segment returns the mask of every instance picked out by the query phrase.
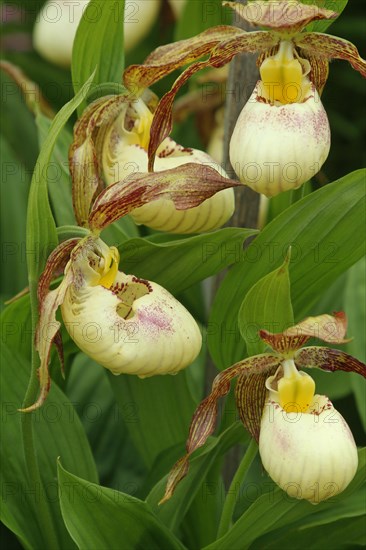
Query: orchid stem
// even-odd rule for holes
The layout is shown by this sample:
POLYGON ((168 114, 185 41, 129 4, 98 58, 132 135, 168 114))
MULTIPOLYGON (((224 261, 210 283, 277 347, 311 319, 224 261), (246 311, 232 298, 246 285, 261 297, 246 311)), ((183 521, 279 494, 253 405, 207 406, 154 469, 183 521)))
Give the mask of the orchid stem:
POLYGON ((241 462, 233 478, 225 500, 217 535, 218 539, 225 535, 232 525, 232 520, 235 507, 239 497, 241 484, 244 480, 251 465, 258 451, 258 446, 255 440, 253 438, 249 444, 241 462))
MULTIPOLYGON (((22 437, 25 462, 28 474, 29 483, 30 487, 40 494, 37 505, 37 516, 43 537, 44 547, 54 550, 58 549, 59 547, 55 531, 53 528, 53 519, 48 505, 43 481, 41 477, 38 462, 34 439, 33 426, 33 413, 29 413, 21 412, 21 417, 22 437)), ((23 407, 25 408, 33 404, 36 399, 39 386, 37 375, 38 361, 38 355, 33 345, 32 350, 32 361, 30 377, 24 400, 23 407)), ((29 281, 31 309, 32 313, 32 332, 34 333, 38 317, 37 287, 37 283, 29 281)))

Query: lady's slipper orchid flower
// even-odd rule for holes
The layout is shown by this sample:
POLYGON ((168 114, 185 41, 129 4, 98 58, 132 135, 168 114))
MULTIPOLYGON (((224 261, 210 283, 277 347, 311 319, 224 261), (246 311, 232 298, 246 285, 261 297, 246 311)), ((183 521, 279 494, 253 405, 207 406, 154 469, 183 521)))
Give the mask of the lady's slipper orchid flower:
MULTIPOLYGON (((133 172, 148 172, 148 149, 150 138, 150 129, 153 118, 153 113, 141 98, 136 98, 130 102, 126 102, 114 124, 111 124, 104 136, 102 158, 104 179, 108 185, 124 179, 133 172)), ((207 231, 221 227, 230 218, 234 211, 234 193, 232 189, 226 189, 214 195, 195 208, 178 211, 170 200, 164 199, 152 202, 132 211, 131 216, 136 223, 146 225, 154 229, 167 231, 175 233, 191 233, 207 231)), ((225 173, 217 163, 207 154, 201 151, 180 146, 170 138, 166 138, 158 148, 154 167, 155 173, 190 163, 195 163, 210 166, 225 177, 225 173)))
POLYGON ((365 77, 366 73, 366 61, 360 57, 356 47, 346 40, 323 33, 303 31, 309 23, 323 19, 334 19, 339 14, 330 10, 292 0, 271 1, 256 0, 244 5, 234 2, 223 2, 227 6, 233 8, 240 17, 252 24, 267 29, 253 32, 247 32, 232 26, 219 26, 208 29, 195 37, 158 48, 150 54, 143 65, 132 65, 123 73, 126 87, 135 91, 148 87, 167 74, 181 66, 191 63, 176 80, 170 91, 165 94, 157 107, 152 125, 149 149, 149 169, 153 168, 154 158, 161 142, 168 136, 172 128, 171 110, 175 95, 182 85, 196 72, 206 67, 220 67, 226 64, 237 54, 243 52, 260 52, 258 61, 261 78, 247 104, 240 115, 232 138, 230 155, 233 166, 241 182, 268 196, 273 196, 284 190, 297 188, 318 171, 328 155, 330 140, 328 121, 319 97, 327 79, 329 59, 345 59, 365 77), (198 61, 204 56, 209 56, 205 61, 198 61))
MULTIPOLYGON (((43 7, 38 15, 33 34, 34 47, 41 56, 55 64, 66 68, 71 66, 73 44, 77 29, 83 14, 86 13, 85 17, 92 23, 98 21, 100 14, 96 8, 91 8, 88 15, 88 8, 89 0, 80 0, 74 3, 67 0, 48 0, 43 7)), ((124 45, 125 51, 130 51, 146 36, 154 23, 158 14, 160 6, 160 0, 126 0, 124 16, 118 11, 120 7, 117 3, 109 7, 115 11, 115 17, 124 22, 124 45)))
POLYGON ((323 347, 302 347, 312 336, 330 343, 345 343, 346 319, 344 313, 310 317, 281 333, 275 334, 262 330, 258 333, 263 341, 273 349, 273 353, 265 353, 245 359, 217 375, 213 383, 211 393, 198 407, 193 417, 186 447, 188 453, 175 464, 170 474, 162 503, 170 498, 179 482, 188 472, 190 454, 204 444, 215 428, 218 407, 217 400, 229 392, 231 379, 238 377, 235 394, 237 408, 243 424, 259 444, 259 449, 264 467, 275 482, 291 496, 317 503, 343 491, 353 478, 358 464, 357 449, 351 433, 344 419, 335 409, 327 397, 315 394, 315 383, 309 375, 297 369, 314 367, 329 371, 340 370, 359 373, 366 378, 366 365, 340 350, 323 347))
POLYGON ((99 237, 100 232, 115 221, 150 202, 167 198, 178 211, 196 207, 216 193, 237 185, 237 182, 224 177, 211 167, 190 163, 157 173, 135 173, 105 189, 100 174, 100 165, 95 144, 108 129, 108 125, 127 101, 126 96, 115 96, 100 99, 88 107, 76 125, 75 138, 70 150, 70 170, 72 177, 72 194, 74 213, 79 226, 84 227, 86 236, 62 242, 50 255, 38 284, 39 319, 35 339, 35 346, 40 358, 39 378, 40 382, 40 393, 36 402, 24 411, 31 411, 41 406, 48 395, 50 383, 48 368, 52 343, 56 346, 63 365, 60 322, 56 320, 56 312, 60 306, 63 318, 71 337, 83 351, 115 374, 134 373, 141 377, 167 373, 173 374, 191 363, 198 353, 201 346, 200 332, 193 318, 166 290, 154 283, 118 271, 119 254, 116 248, 107 246, 99 237), (52 279, 63 272, 65 277, 57 289, 49 290, 52 279))
POLYGON ((90 235, 82 239, 71 239, 60 244, 50 256, 39 282, 40 319, 38 324, 35 343, 41 362, 39 371, 40 393, 37 402, 25 411, 31 411, 42 405, 48 393, 50 382, 48 367, 51 345, 56 343, 62 363, 62 348, 59 330, 61 325, 56 319, 56 313, 60 305, 64 324, 71 337, 81 350, 114 374, 135 374, 142 378, 156 374, 174 374, 189 365, 199 353, 202 341, 200 331, 193 317, 172 295, 159 285, 118 271, 119 254, 115 247, 109 247, 98 237, 90 235), (49 291, 49 285, 55 273, 59 272, 64 267, 64 278, 56 289, 49 291))

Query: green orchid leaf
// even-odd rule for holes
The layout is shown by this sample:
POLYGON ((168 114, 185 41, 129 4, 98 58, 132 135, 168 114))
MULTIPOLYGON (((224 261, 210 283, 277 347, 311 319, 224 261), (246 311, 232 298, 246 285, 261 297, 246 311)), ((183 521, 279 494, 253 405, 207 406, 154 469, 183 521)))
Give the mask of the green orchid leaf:
MULTIPOLYGON (((187 436, 188 429, 196 404, 192 396, 188 379, 190 375, 188 368, 173 376, 168 375, 158 376, 141 379, 135 376, 123 375, 116 377, 108 373, 112 388, 121 413, 129 411, 129 419, 127 426, 131 439, 147 467, 151 467, 157 457, 163 450, 178 444, 181 444, 181 453, 184 454, 184 443, 187 436)), ((190 369, 203 368, 198 358, 190 369)))
MULTIPOLYGON (((365 480, 364 476, 366 461, 366 449, 359 450, 359 466, 354 479, 343 493, 334 497, 315 506, 304 500, 299 501, 290 497, 268 480, 267 491, 256 500, 238 520, 227 534, 205 548, 205 550, 220 550, 224 548, 238 548, 245 550, 255 542, 255 547, 262 547, 258 542, 263 535, 272 533, 273 542, 276 530, 284 527, 288 529, 297 526, 305 527, 307 522, 317 522, 323 513, 323 522, 326 516, 331 523, 337 516, 345 518, 345 502, 355 493, 364 489, 365 480)), ((360 515, 364 506, 357 495, 356 500, 356 516, 360 515)), ((339 543, 343 542, 340 536, 339 543)))
POLYGON ((203 3, 196 0, 187 0, 177 21, 174 36, 175 41, 186 39, 198 34, 203 31, 209 28, 217 25, 224 24, 225 20, 225 15, 224 10, 227 9, 223 7, 221 0, 212 0, 209 2, 203 3))
MULTIPOLYGON (((315 5, 321 8, 332 10, 340 15, 343 11, 347 5, 348 0, 301 0, 302 3, 306 4, 315 5)), ((328 28, 333 23, 338 19, 337 19, 315 21, 306 26, 306 31, 317 32, 325 32, 328 28)))
POLYGON ((67 471, 58 463, 58 472, 61 509, 64 521, 71 536, 80 550, 99 550, 103 548, 116 548, 116 545, 127 550, 141 548, 161 550, 163 548, 168 548, 172 550, 181 550, 185 548, 179 541, 152 512, 148 504, 127 494, 92 483, 67 471))
MULTIPOLYGON (((364 305, 366 301, 366 258, 364 257, 348 271, 345 288, 344 303, 344 309, 348 318, 348 333, 353 339, 347 345, 347 352, 363 362, 366 362, 366 354, 364 344, 364 337, 366 330, 366 314, 364 305)), ((355 398, 358 410, 363 426, 366 432, 366 380, 352 373, 350 377, 350 382, 355 398)))
POLYGON ((290 260, 290 251, 283 264, 277 269, 273 271, 261 279, 249 290, 244 299, 239 310, 238 324, 240 332, 246 343, 249 356, 263 353, 266 347, 258 335, 260 329, 265 329, 275 333, 283 331, 294 323, 290 292, 289 264, 290 260))
POLYGON ((78 27, 73 45, 72 62, 72 79, 75 92, 79 91, 82 85, 95 69, 93 84, 98 88, 107 82, 116 83, 121 83, 124 66, 124 0, 118 0, 112 3, 101 0, 91 0, 84 12, 78 27))
POLYGON ((49 254, 58 242, 55 223, 51 211, 49 202, 47 189, 48 179, 48 170, 55 145, 59 135, 70 116, 85 97, 93 79, 94 73, 80 89, 76 96, 65 105, 58 113, 53 120, 45 139, 37 161, 32 179, 28 200, 27 229, 27 238, 26 242, 27 252, 28 273, 30 282, 36 282, 40 274, 43 270, 46 260, 49 254))
MULTIPOLYGON (((188 474, 180 483, 177 487, 174 494, 170 500, 158 507, 158 503, 164 494, 166 484, 168 476, 164 476, 153 488, 147 498, 147 502, 151 505, 153 510, 164 523, 173 531, 177 529, 185 516, 196 495, 201 494, 202 504, 205 505, 207 500, 218 495, 220 489, 216 483, 208 483, 206 477, 211 467, 217 461, 218 457, 224 454, 227 450, 240 441, 245 441, 248 437, 241 423, 242 422, 235 422, 218 437, 211 437, 205 445, 190 462, 190 466, 188 474)), ((172 458, 170 466, 172 466, 175 459, 179 458, 179 454, 172 458)))
POLYGON ((18 268, 25 265, 26 258, 25 243, 25 224, 27 204, 27 198, 30 181, 30 176, 23 163, 18 160, 10 144, 2 135, 0 139, 0 153, 2 161, 1 196, 1 216, 0 220, 1 228, 2 274, 2 291, 7 299, 21 291, 27 284, 26 270, 18 268))
POLYGON ((237 319, 241 303, 252 286, 264 276, 282 263, 289 247, 292 246, 291 265, 291 291, 292 303, 295 314, 295 321, 303 319, 307 314, 312 314, 311 308, 336 279, 364 255, 365 198, 364 189, 365 170, 358 170, 313 193, 297 202, 268 224, 244 252, 240 261, 236 263, 222 283, 214 301, 208 326, 215 327, 208 334, 209 350, 217 366, 222 369, 242 359, 246 351, 245 343, 240 337, 237 319))
POLYGON ((40 498, 46 498, 50 511, 58 547, 67 549, 75 547, 62 521, 57 494, 58 489, 56 479, 56 458, 60 456, 66 466, 92 482, 97 482, 98 478, 94 462, 85 433, 78 417, 71 403, 54 382, 46 404, 33 417, 33 428, 38 459, 44 490, 28 480, 27 471, 23 453, 20 414, 17 409, 21 406, 28 382, 30 364, 26 359, 19 355, 14 346, 9 347, 3 343, 1 355, 1 399, 3 410, 1 459, 2 463, 1 476, 1 485, 4 491, 1 509, 1 520, 19 539, 26 548, 43 548, 45 543, 38 519, 38 503, 40 498))
MULTIPOLYGON (((65 127, 61 130, 52 153, 50 162, 47 169, 48 189, 51 204, 57 226, 75 224, 75 217, 72 204, 71 191, 71 180, 68 165, 68 153, 72 140, 72 133, 65 127)), ((40 148, 42 146, 52 123, 51 119, 39 112, 36 117, 36 122, 39 135, 40 148)))
POLYGON ((121 269, 133 274, 159 283, 174 294, 178 293, 209 276, 216 274, 224 268, 240 261, 243 254, 243 243, 247 237, 256 233, 255 229, 225 228, 213 232, 183 239, 174 240, 163 243, 155 243, 146 239, 132 239, 122 244, 119 248, 121 255, 121 269))

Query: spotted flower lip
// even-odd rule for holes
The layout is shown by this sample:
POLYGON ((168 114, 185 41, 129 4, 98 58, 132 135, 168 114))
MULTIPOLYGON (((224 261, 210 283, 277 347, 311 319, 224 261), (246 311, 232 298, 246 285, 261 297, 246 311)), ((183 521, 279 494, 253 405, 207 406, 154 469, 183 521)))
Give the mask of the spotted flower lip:
MULTIPOLYGON (((112 184, 125 178, 135 172, 148 172, 148 148, 150 137, 150 129, 153 115, 141 99, 135 98, 133 102, 127 103, 114 124, 112 124, 104 136, 102 153, 103 175, 107 184, 112 184)), ((232 189, 226 189, 212 196, 198 206, 187 210, 177 210, 172 202, 166 199, 161 199, 145 205, 132 211, 130 215, 136 223, 146 225, 154 229, 177 233, 193 233, 212 230, 220 227, 230 218, 234 211, 234 193, 232 189)), ((159 147, 154 166, 154 171, 159 172, 189 163, 195 163, 211 167, 224 177, 228 177, 223 169, 208 155, 202 151, 183 147, 170 138, 166 138, 159 147)))
MULTIPOLYGON (((115 374, 137 374, 140 378, 157 374, 174 374, 191 363, 199 353, 202 341, 199 329, 192 316, 172 295, 158 284, 113 270, 111 277, 106 282, 106 274, 95 284, 91 284, 91 280, 98 275, 98 266, 92 267, 92 261, 87 260, 88 244, 72 252, 70 260, 65 270, 65 277, 71 270, 73 283, 68 286, 61 308, 62 315, 66 328, 78 347, 97 362, 115 374)), ((98 264, 107 260, 111 250, 99 239, 92 244, 99 254, 98 264)))
POLYGON ((108 247, 97 235, 89 235, 82 239, 71 239, 62 243, 51 253, 39 282, 38 291, 40 315, 36 333, 35 345, 40 357, 39 379, 40 391, 37 401, 24 411, 28 412, 39 408, 47 397, 50 385, 50 376, 48 370, 51 346, 55 343, 63 366, 62 344, 60 333, 61 324, 56 318, 56 312, 60 306, 65 326, 71 337, 81 350, 114 374, 135 374, 142 378, 156 374, 174 374, 189 365, 196 357, 201 349, 202 339, 198 325, 190 314, 171 294, 158 284, 118 271, 119 255, 116 247, 108 247), (64 270, 64 278, 57 288, 49 291, 49 285, 55 274, 64 270))
POLYGON ((306 498, 312 502, 323 500, 343 490, 353 478, 357 465, 354 442, 344 421, 336 410, 334 414, 339 421, 339 426, 325 436, 322 430, 326 430, 325 422, 313 437, 309 424, 314 417, 317 405, 320 413, 333 407, 327 397, 314 395, 315 384, 308 374, 299 372, 299 368, 318 368, 331 372, 339 370, 358 373, 366 378, 366 365, 342 351, 325 347, 303 347, 312 336, 330 343, 344 343, 348 319, 342 311, 332 314, 307 318, 282 333, 273 333, 263 330, 259 330, 259 336, 273 351, 244 359, 218 374, 213 382, 211 392, 198 406, 193 416, 186 445, 186 455, 177 461, 169 475, 162 503, 171 498, 178 484, 188 473, 190 455, 203 445, 215 429, 219 399, 229 393, 231 380, 238 378, 235 390, 236 404, 241 421, 263 450, 264 454, 264 464, 275 481, 291 495, 300 498, 306 498), (336 476, 333 480, 338 486, 332 494, 327 487, 320 487, 316 497, 308 492, 307 477, 310 473, 307 464, 308 451, 305 441, 298 432, 285 434, 285 438, 292 450, 296 449, 300 456, 291 461, 288 469, 281 470, 280 465, 287 460, 281 445, 281 435, 285 430, 281 418, 276 417, 275 426, 273 431, 273 414, 269 419, 266 404, 268 399, 275 404, 275 410, 284 415, 299 414, 305 417, 301 424, 312 439, 311 450, 324 437, 324 442, 335 434, 339 443, 339 450, 347 452, 347 470, 342 477, 342 471, 334 442, 328 451, 321 445, 320 461, 312 471, 312 483, 328 484, 329 478, 321 474, 323 468, 331 467, 336 476), (301 494, 294 495, 290 486, 285 485, 293 481, 301 490, 301 494), (271 440, 279 456, 272 460, 271 440))
POLYGON ((230 144, 230 161, 241 182, 250 187, 255 191, 271 197, 281 192, 296 189, 318 172, 328 156, 330 148, 330 130, 327 116, 314 85, 310 86, 302 103, 272 104, 263 98, 263 85, 260 80, 240 114, 233 132, 230 144))
POLYGON ((299 499, 305 499, 313 504, 317 504, 342 492, 352 480, 357 470, 358 462, 357 448, 352 434, 342 415, 336 410, 328 397, 315 394, 307 413, 284 411, 277 401, 271 397, 271 392, 265 404, 261 421, 259 443, 259 451, 263 466, 274 482, 290 496, 299 499))

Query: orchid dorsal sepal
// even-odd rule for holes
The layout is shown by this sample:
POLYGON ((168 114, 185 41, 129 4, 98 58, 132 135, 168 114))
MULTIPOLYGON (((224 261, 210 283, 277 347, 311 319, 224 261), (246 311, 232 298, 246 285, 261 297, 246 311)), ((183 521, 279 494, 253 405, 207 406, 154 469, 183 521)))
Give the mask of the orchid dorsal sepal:
POLYGON ((264 0, 253 0, 244 5, 238 2, 223 1, 223 5, 231 8, 243 19, 252 25, 266 28, 288 36, 299 32, 307 25, 311 22, 324 19, 333 19, 337 18, 339 14, 334 11, 322 8, 316 5, 305 4, 296 0, 282 0, 278 1, 264 0))
POLYGON ((347 319, 344 312, 336 312, 332 315, 325 314, 314 317, 309 317, 297 324, 288 328, 283 333, 271 333, 265 330, 260 330, 259 334, 262 340, 270 346, 274 351, 291 357, 311 338, 316 338, 329 343, 333 343, 342 344, 351 341, 345 338, 347 327, 347 319))

